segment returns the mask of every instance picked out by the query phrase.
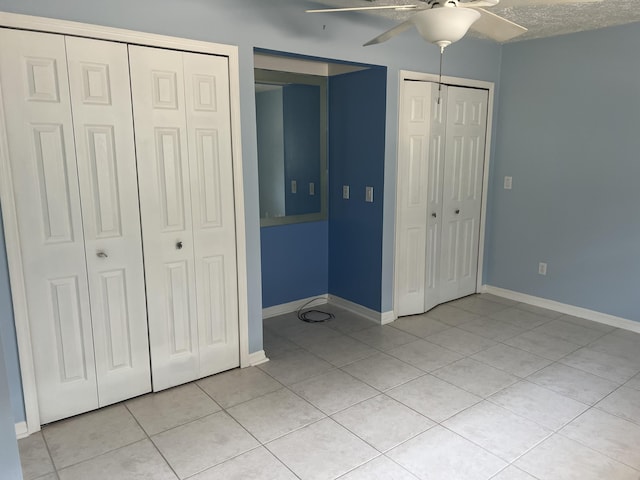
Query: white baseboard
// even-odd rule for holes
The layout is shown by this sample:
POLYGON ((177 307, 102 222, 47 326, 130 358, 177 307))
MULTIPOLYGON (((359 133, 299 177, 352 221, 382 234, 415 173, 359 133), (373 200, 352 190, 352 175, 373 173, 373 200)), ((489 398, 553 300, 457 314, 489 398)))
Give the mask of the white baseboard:
POLYGON ((379 312, 334 295, 328 295, 328 303, 361 316, 379 325, 383 325, 391 322, 395 320, 395 316, 393 311, 385 312, 379 312))
POLYGON ((15 430, 17 439, 19 439, 26 438, 29 434, 26 421, 22 421, 24 422, 19 422, 15 424, 15 430))
POLYGON ((488 285, 483 285, 482 290, 483 293, 488 293, 516 301, 533 305, 566 314, 582 318, 614 327, 640 333, 640 322, 635 321, 567 304, 547 299, 488 285))
POLYGON ((319 299, 313 305, 327 304, 328 295, 326 294, 316 296, 298 300, 265 308, 263 308, 262 313, 263 319, 285 314, 295 312, 306 303, 314 299, 319 299))
POLYGON ((269 360, 266 356, 264 350, 259 350, 261 351, 250 353, 249 356, 249 365, 251 366, 255 366, 268 362, 269 360))

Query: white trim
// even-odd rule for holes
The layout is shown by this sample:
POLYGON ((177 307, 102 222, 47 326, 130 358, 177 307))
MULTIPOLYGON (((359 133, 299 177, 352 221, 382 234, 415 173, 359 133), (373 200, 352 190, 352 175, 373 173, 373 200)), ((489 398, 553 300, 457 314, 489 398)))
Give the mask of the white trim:
POLYGON ((522 293, 488 285, 483 285, 481 292, 491 294, 519 302, 536 306, 551 310, 568 315, 582 318, 599 323, 633 332, 640 333, 640 322, 635 321, 576 306, 555 301, 522 293))
POLYGON ((15 430, 17 440, 21 439, 26 438, 30 433, 27 428, 27 424, 26 421, 21 422, 15 423, 15 430))
POLYGON ((269 307, 263 308, 262 313, 263 320, 265 319, 289 313, 296 312, 301 307, 315 299, 319 300, 312 305, 322 305, 328 303, 328 295, 326 294, 320 295, 311 297, 269 307))
POLYGON ((251 366, 255 366, 263 364, 269 361, 269 359, 266 355, 264 351, 265 350, 260 350, 260 351, 249 354, 249 365, 251 366))
MULTIPOLYGON (((479 88, 488 90, 487 124, 483 173, 483 187, 482 191, 480 225, 478 251, 478 266, 476 280, 476 292, 481 291, 483 286, 484 253, 485 247, 486 215, 487 208, 491 149, 494 104, 495 100, 495 86, 493 82, 458 77, 442 76, 442 83, 457 86, 479 88)), ((396 199, 394 232, 395 246, 394 250, 393 307, 393 317, 397 319, 398 292, 397 288, 398 280, 399 244, 398 237, 399 233, 398 224, 399 219, 398 210, 398 196, 400 189, 400 176, 396 174, 396 199)), ((412 80, 439 83, 439 75, 402 70, 399 72, 400 82, 398 90, 398 105, 402 106, 402 102, 405 80, 412 80)), ((398 126, 401 120, 402 108, 398 108, 398 126)), ((399 141, 396 154, 396 166, 400 145, 399 141)))
POLYGON ((391 322, 396 319, 394 312, 390 311, 381 313, 337 296, 329 294, 328 299, 328 303, 361 316, 379 325, 383 325, 391 322))
MULTIPOLYGON (((240 347, 240 367, 250 366, 247 278, 246 237, 241 139, 239 65, 238 47, 154 34, 53 19, 0 12, 0 27, 6 27, 46 32, 186 51, 227 56, 229 60, 229 74, 235 209, 238 286, 238 306, 240 347)), ((17 217, 9 158, 1 90, 0 93, 0 192, 11 288, 22 381, 26 421, 28 434, 40 431, 40 422, 27 303, 17 217)))

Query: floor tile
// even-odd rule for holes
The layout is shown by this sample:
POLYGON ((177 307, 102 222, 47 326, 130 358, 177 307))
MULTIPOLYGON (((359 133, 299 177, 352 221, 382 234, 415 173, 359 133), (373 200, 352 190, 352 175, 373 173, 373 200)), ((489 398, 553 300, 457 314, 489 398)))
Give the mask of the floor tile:
POLYGON ((282 389, 228 409, 228 413, 232 416, 244 427, 261 442, 265 443, 325 417, 323 413, 287 389, 282 389))
POLYGON ((492 318, 503 321, 515 326, 526 329, 532 329, 552 320, 547 316, 542 315, 521 309, 519 305, 518 307, 508 308, 492 314, 489 316, 492 318))
POLYGON ((638 374, 628 381, 625 385, 626 387, 635 389, 636 390, 640 390, 640 374, 638 374))
POLYGON ((433 343, 435 343, 443 347, 448 348, 464 355, 471 355, 496 345, 496 342, 491 340, 455 327, 450 328, 450 329, 431 336, 426 339, 433 343))
POLYGON ((299 346, 291 341, 274 333, 271 329, 263 328, 263 348, 268 358, 273 358, 287 351, 299 349, 299 346))
POLYGON ((54 472, 53 472, 37 478, 36 480, 59 480, 59 479, 58 475, 54 472))
POLYGON ((460 413, 443 423, 444 426, 506 461, 511 462, 549 436, 552 431, 496 405, 489 402, 484 401, 460 413))
POLYGON ((516 466, 542 480, 602 480, 606 479, 617 480, 638 480, 638 472, 633 469, 563 436, 555 434, 515 462, 516 466))
POLYGON ((414 315, 412 316, 399 318, 390 325, 393 327, 418 337, 423 338, 441 332, 451 327, 428 316, 422 315, 414 315))
POLYGON ((483 299, 481 296, 473 295, 453 302, 453 305, 460 308, 482 316, 491 315, 506 309, 508 306, 503 304, 483 299))
POLYGON ((524 303, 519 303, 515 306, 521 310, 538 315, 550 318, 551 319, 555 319, 561 317, 563 314, 554 310, 552 310, 524 303))
POLYGON ((519 302, 500 296, 487 293, 483 293, 479 295, 481 299, 499 303, 506 306, 515 306, 519 304, 519 302))
POLYGON ((579 317, 568 315, 561 315, 557 319, 567 322, 597 330, 607 333, 613 332, 617 328, 601 323, 592 321, 579 317))
POLYGON ((480 398, 453 385, 430 375, 426 375, 387 392, 389 396, 418 412, 437 422, 441 422, 480 401, 480 398))
POLYGON ((388 350, 414 341, 418 338, 414 336, 390 326, 385 326, 381 327, 374 327, 349 334, 354 338, 371 346, 380 350, 388 350))
POLYGON ((387 352, 389 354, 424 371, 429 372, 437 369, 463 358, 461 354, 424 340, 417 340, 417 341, 398 347, 387 352))
POLYGON ((490 478, 506 466, 505 462, 485 450, 454 433, 440 426, 437 426, 390 451, 387 456, 423 480, 441 480, 445 479, 468 480, 484 480, 490 478))
POLYGON ((560 433, 607 456, 636 469, 640 469, 640 425, 628 421, 596 409, 591 409, 562 429, 560 433))
POLYGON ((189 480, 295 480, 297 477, 276 458, 262 446, 222 463, 190 478, 189 480))
POLYGON ((482 362, 520 377, 525 377, 551 364, 552 361, 517 348, 502 344, 500 344, 473 355, 471 358, 482 362))
POLYGON ((337 367, 340 367, 368 357, 378 353, 375 349, 359 341, 347 336, 336 337, 307 347, 310 352, 337 367))
POLYGON ((486 397, 518 381, 518 377, 492 367, 485 364, 469 358, 464 358, 431 373, 437 377, 481 397, 486 397))
POLYGON ((228 408, 263 395, 281 389, 282 385, 257 367, 250 367, 248 368, 236 369, 201 379, 197 382, 198 386, 202 389, 220 405, 224 408, 228 408))
POLYGON ((343 334, 323 324, 308 323, 300 321, 301 324, 289 330, 288 333, 283 333, 289 340, 305 348, 326 341, 343 336, 343 334))
POLYGON ((593 405, 617 388, 617 384, 605 379, 571 367, 556 363, 528 377, 527 380, 554 391, 560 394, 574 399, 589 405, 593 405))
POLYGON ((343 367, 344 371, 379 390, 383 391, 404 383, 425 374, 422 371, 395 358, 385 354, 379 354, 343 367))
POLYGON ((149 436, 206 416, 221 410, 220 406, 217 404, 194 383, 191 383, 159 392, 146 395, 124 403, 149 436))
POLYGON ((524 332, 525 330, 521 328, 505 322, 488 317, 480 317, 480 318, 461 325, 460 324, 459 328, 496 341, 502 341, 518 335, 524 332))
POLYGON ((536 478, 521 470, 513 466, 509 466, 491 479, 492 480, 537 480, 536 478))
POLYGON ((37 432, 25 438, 18 441, 19 452, 20 456, 24 480, 32 480, 54 471, 54 467, 41 432, 37 432))
POLYGON ((583 346, 588 344, 603 336, 606 333, 604 332, 559 319, 551 321, 536 328, 534 331, 541 332, 553 337, 561 339, 571 343, 583 346))
POLYGON ((385 456, 380 456, 363 465, 340 477, 340 480, 417 480, 417 478, 406 470, 385 456))
POLYGON ((627 381, 640 371, 640 356, 634 361, 592 349, 587 347, 578 350, 560 360, 560 363, 591 373, 621 384, 627 381))
POLYGON ((634 340, 632 332, 620 331, 624 334, 616 334, 616 331, 612 332, 601 337, 596 340, 589 345, 589 348, 615 356, 623 358, 633 362, 638 360, 638 353, 640 349, 640 344, 634 340), (628 338, 623 335, 628 333, 628 338))
POLYGON ((527 381, 522 381, 491 396, 488 400, 512 412, 550 429, 557 430, 568 423, 589 408, 587 405, 527 381))
POLYGON ((123 405, 116 405, 58 422, 45 427, 42 431, 49 448, 55 467, 59 469, 75 464, 113 450, 136 442, 145 438, 145 433, 138 425, 135 419, 123 405))
POLYGON ((98 457, 59 471, 60 480, 103 480, 122 479, 141 480, 145 479, 152 480, 176 480, 176 476, 150 441, 146 439, 139 442, 102 455, 98 457))
POLYGON ((450 326, 458 326, 481 317, 481 316, 456 307, 445 304, 436 307, 426 313, 426 316, 430 317, 450 326))
POLYGON ((304 350, 300 349, 286 352, 279 357, 270 359, 270 361, 259 366, 259 368, 270 375, 283 384, 290 385, 325 372, 334 368, 331 364, 304 350))
POLYGON ((558 360, 580 348, 580 345, 574 344, 558 338, 550 336, 544 333, 536 331, 529 331, 503 342, 506 344, 524 350, 539 356, 553 360, 558 360))
POLYGON ((371 320, 361 316, 336 307, 331 305, 326 305, 328 306, 322 310, 332 311, 337 317, 326 324, 328 327, 346 334, 370 328, 376 323, 371 320))
POLYGON ((381 395, 354 406, 334 415, 333 419, 381 452, 386 451, 394 447, 433 426, 433 422, 402 404, 385 395, 381 395))
POLYGON ((327 415, 331 415, 337 412, 369 398, 373 397, 379 393, 378 391, 361 381, 339 370, 334 370, 316 377, 294 384, 290 388, 299 395, 305 399, 327 415))
POLYGON ((152 440, 173 469, 182 478, 188 477, 259 446, 258 441, 253 437, 225 412, 218 412, 207 417, 153 436, 152 440))
POLYGON ((327 418, 283 437, 268 444, 267 448, 286 465, 299 477, 303 480, 321 480, 332 479, 344 474, 376 457, 378 452, 331 419, 327 418))

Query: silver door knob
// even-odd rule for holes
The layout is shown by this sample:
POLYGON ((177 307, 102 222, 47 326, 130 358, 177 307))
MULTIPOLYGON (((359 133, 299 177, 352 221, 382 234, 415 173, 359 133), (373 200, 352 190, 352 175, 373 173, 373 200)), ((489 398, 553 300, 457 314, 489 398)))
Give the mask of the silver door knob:
POLYGON ((176 244, 176 249, 180 250, 181 249, 183 248, 183 243, 182 241, 178 241, 176 244))
POLYGON ((461 213, 460 212, 460 209, 456 209, 455 212, 457 214, 461 213))
POLYGON ((96 253, 97 257, 102 258, 107 258, 108 256, 108 254, 104 251, 99 251, 96 253))
POLYGON ((434 218, 437 218, 437 214, 438 213, 434 212, 430 215, 434 218))

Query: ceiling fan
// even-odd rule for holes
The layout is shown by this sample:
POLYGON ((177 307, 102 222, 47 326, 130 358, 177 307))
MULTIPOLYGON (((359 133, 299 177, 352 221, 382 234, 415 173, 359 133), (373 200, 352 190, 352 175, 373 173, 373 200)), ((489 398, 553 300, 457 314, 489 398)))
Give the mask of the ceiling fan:
MULTIPOLYGON (((526 32, 526 28, 488 11, 483 8, 497 5, 501 0, 421 0, 417 3, 409 4, 338 8, 306 10, 311 13, 322 13, 352 11, 392 10, 401 11, 416 11, 410 18, 378 36, 368 42, 364 46, 381 43, 413 27, 417 29, 420 35, 428 42, 439 46, 442 52, 445 47, 461 39, 473 24, 473 29, 483 35, 499 42, 504 42, 512 39, 526 32)), ((602 0, 504 0, 505 6, 522 6, 596 2, 602 0)))

